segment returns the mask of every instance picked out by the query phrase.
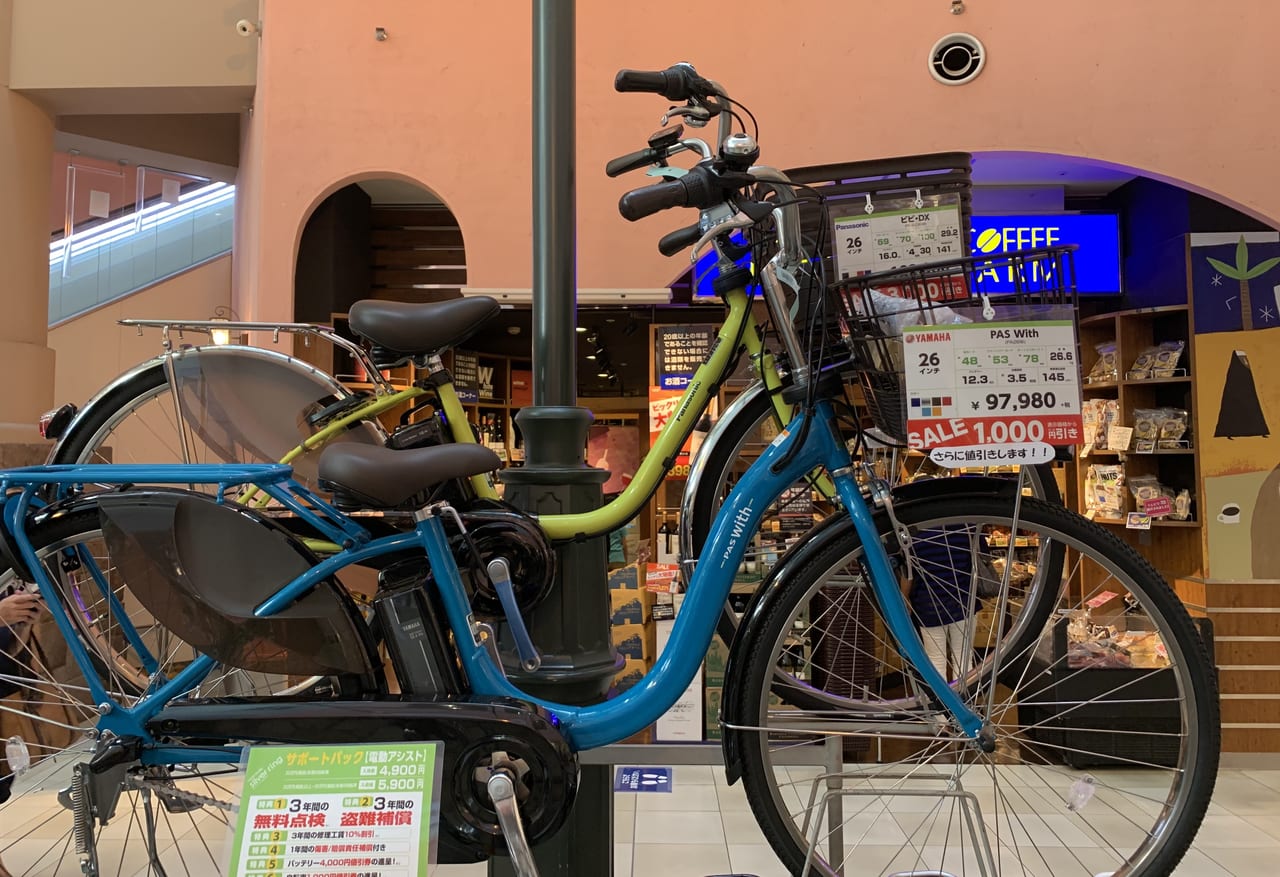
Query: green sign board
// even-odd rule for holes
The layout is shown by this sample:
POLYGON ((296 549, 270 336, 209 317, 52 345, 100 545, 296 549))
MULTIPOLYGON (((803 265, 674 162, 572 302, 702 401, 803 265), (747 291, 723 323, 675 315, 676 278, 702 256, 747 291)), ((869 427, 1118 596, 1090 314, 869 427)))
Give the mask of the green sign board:
POLYGON ((229 877, 356 877, 415 877, 428 874, 427 862, 435 860, 434 839, 439 817, 440 758, 443 746, 438 743, 250 747, 245 762, 245 777, 228 870, 229 877))

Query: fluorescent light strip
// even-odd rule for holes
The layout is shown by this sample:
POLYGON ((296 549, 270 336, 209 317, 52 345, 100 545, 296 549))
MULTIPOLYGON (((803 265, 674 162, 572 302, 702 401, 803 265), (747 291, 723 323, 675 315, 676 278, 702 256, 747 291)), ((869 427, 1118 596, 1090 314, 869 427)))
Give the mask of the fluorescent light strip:
POLYGON ((101 248, 134 234, 139 234, 188 216, 207 207, 211 207, 234 200, 235 187, 224 182, 217 182, 180 196, 178 206, 166 202, 148 207, 140 211, 142 219, 139 223, 139 212, 135 212, 76 235, 54 242, 50 244, 50 268, 56 265, 66 256, 66 249, 70 245, 72 259, 82 256, 92 250, 101 248))

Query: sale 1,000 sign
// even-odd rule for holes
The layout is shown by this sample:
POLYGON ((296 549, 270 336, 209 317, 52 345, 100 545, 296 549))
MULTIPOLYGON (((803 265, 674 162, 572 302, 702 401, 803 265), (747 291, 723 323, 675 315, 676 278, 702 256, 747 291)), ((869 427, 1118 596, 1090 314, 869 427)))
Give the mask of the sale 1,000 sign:
POLYGON ((1025 322, 994 322, 905 328, 903 336, 904 364, 906 372, 908 444, 915 449, 963 446, 1045 444, 1059 446, 1079 444, 1083 435, 1074 327, 1070 320, 1025 322))

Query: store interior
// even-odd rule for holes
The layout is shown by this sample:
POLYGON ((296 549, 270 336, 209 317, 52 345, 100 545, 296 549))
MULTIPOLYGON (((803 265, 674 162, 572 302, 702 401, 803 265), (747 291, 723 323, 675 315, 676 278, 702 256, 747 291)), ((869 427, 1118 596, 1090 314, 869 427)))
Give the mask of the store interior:
POLYGON ((178 13, 136 0, 111 13, 69 0, 0 2, 0 188, 13 208, 0 229, 13 287, 0 335, 0 487, 0 877, 143 875, 565 877, 823 874, 1255 877, 1280 845, 1280 436, 1280 182, 1271 171, 1273 89, 1259 69, 1276 16, 1253 11, 1212 21, 1187 0, 1057 9, 1051 33, 1016 0, 930 0, 930 15, 896 4, 819 3, 790 60, 758 53, 768 3, 716 11, 717 35, 670 26, 671 9, 533 0, 519 14, 398 1, 317 12, 302 0, 222 0, 178 13), (697 41, 695 63, 668 66, 675 34, 697 41), (1167 67, 1148 59, 1194 55, 1215 63, 1167 67))

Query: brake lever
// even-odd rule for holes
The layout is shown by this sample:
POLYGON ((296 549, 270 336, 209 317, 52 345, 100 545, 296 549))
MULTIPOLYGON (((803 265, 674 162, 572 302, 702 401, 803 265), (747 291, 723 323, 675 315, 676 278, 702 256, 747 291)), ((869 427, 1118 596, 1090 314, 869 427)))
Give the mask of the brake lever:
POLYGON ((709 228, 693 246, 690 260, 691 264, 696 264, 700 256, 701 250, 718 236, 727 232, 752 227, 757 222, 739 209, 736 214, 727 220, 720 222, 709 228))
POLYGON ((670 119, 678 117, 685 119, 690 126, 697 128, 705 127, 713 116, 710 110, 702 106, 672 106, 661 118, 661 125, 667 125, 670 119))

